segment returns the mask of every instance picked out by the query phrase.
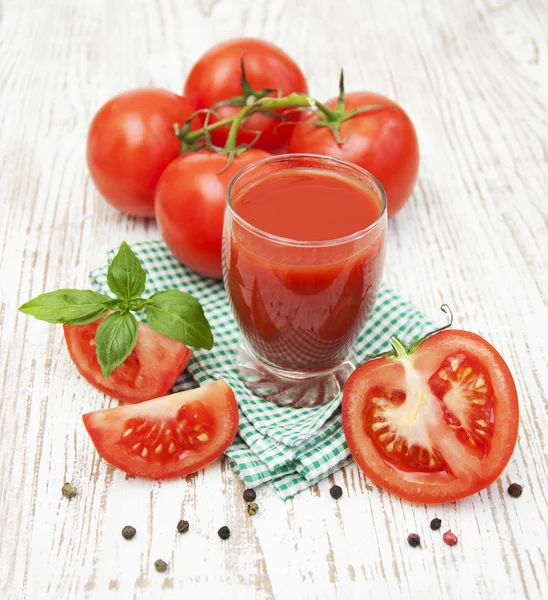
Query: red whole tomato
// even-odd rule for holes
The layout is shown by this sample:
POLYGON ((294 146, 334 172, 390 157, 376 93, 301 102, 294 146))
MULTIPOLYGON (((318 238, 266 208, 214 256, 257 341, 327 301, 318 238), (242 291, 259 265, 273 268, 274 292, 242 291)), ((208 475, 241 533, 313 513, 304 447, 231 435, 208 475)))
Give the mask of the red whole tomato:
POLYGON ((343 428, 348 445, 358 465, 374 483, 409 501, 423 503, 447 502, 465 497, 484 489, 497 479, 509 461, 517 440, 519 416, 517 393, 511 373, 500 354, 487 342, 476 334, 457 330, 437 332, 410 350, 394 339, 395 357, 374 359, 360 366, 349 379, 344 390, 342 406, 343 428))
POLYGON ((222 236, 226 193, 229 182, 237 172, 252 162, 269 157, 269 153, 259 150, 250 150, 235 158, 227 169, 221 172, 227 165, 227 156, 209 151, 187 154, 179 157, 169 165, 159 180, 155 197, 156 219, 165 242, 176 257, 190 268, 203 275, 219 279, 222 277, 222 236))
MULTIPOLYGON (((386 192, 389 216, 394 216, 403 206, 411 194, 417 177, 419 162, 419 152, 416 132, 410 119, 403 109, 387 98, 378 94, 367 92, 353 92, 346 95, 344 103, 344 114, 363 106, 382 105, 387 107, 357 114, 341 122, 339 129, 340 143, 338 143, 329 127, 312 125, 310 121, 318 121, 319 117, 315 115, 309 115, 294 127, 288 143, 288 153, 310 153, 326 155, 354 163, 370 172, 378 179, 386 192)), ((335 110, 338 98, 333 98, 326 103, 327 107, 335 110)))
MULTIPOLYGON (((232 116, 241 110, 250 94, 257 98, 257 92, 268 89, 278 90, 284 97, 292 92, 307 93, 308 87, 303 74, 297 64, 283 51, 273 44, 260 39, 248 38, 241 38, 224 42, 214 46, 199 59, 189 74, 184 87, 184 95, 200 109, 210 108, 220 102, 230 99, 238 99, 239 105, 226 105, 216 109, 217 118, 222 119, 232 116), (242 76, 241 63, 243 59, 246 77, 250 87, 242 89, 242 76)), ((251 143, 255 138, 257 131, 261 134, 254 147, 272 151, 278 150, 285 146, 291 133, 292 125, 277 126, 282 122, 280 119, 262 114, 255 114, 248 119, 238 133, 237 144, 251 143)), ((211 132, 212 142, 224 148, 229 130, 228 126, 211 132)), ((216 122, 215 117, 211 116, 210 123, 216 122)), ((273 96, 276 92, 267 94, 273 96)))
POLYGON ((159 479, 183 477, 208 465, 222 455, 234 439, 238 426, 238 408, 233 392, 225 382, 220 380, 203 387, 173 394, 136 405, 100 410, 83 415, 83 422, 99 454, 109 463, 130 475, 159 479))
POLYGON ((103 392, 121 401, 128 403, 137 403, 164 395, 168 392, 189 362, 191 354, 189 349, 180 342, 167 337, 153 330, 147 325, 139 324, 137 342, 133 351, 127 359, 112 372, 108 379, 104 379, 96 357, 95 335, 99 325, 105 316, 87 325, 64 325, 64 333, 69 353, 79 373, 90 383, 103 392))
MULTIPOLYGON (((166 90, 153 88, 145 88, 125 92, 113 98, 102 107, 95 116, 90 126, 87 143, 87 161, 92 180, 101 194, 109 203, 122 212, 139 217, 154 217, 154 192, 158 179, 168 164, 180 154, 181 144, 173 129, 175 123, 181 125, 191 117, 195 110, 192 104, 184 98, 166 90)), ((197 118, 195 126, 201 125, 197 118)))

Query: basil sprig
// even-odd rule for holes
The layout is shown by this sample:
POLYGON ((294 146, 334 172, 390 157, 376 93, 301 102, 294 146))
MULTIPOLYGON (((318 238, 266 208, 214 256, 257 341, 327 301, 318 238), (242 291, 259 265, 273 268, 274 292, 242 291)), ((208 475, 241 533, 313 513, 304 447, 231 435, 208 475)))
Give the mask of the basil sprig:
POLYGON ((19 307, 20 311, 47 322, 75 325, 83 325, 92 322, 109 313, 97 329, 95 339, 97 359, 106 380, 115 368, 124 362, 136 345, 138 334, 138 324, 132 312, 145 310, 149 326, 156 331, 190 346, 211 349, 213 345, 213 335, 200 303, 190 295, 175 289, 159 292, 148 298, 142 298, 146 281, 146 273, 137 257, 125 241, 107 269, 107 281, 109 288, 115 297, 88 290, 62 289, 40 295, 19 307))

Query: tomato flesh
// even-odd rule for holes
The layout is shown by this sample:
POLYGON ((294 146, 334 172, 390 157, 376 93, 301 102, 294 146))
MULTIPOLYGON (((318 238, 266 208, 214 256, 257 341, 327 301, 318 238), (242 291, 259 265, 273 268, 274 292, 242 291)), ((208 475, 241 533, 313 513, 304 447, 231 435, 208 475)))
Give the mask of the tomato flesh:
POLYGON ((218 381, 200 388, 170 395, 132 406, 128 405, 97 411, 83 415, 84 424, 98 452, 105 460, 128 474, 158 479, 182 477, 202 468, 223 454, 236 436, 238 424, 238 408, 232 389, 223 381, 218 381))
POLYGON ((446 358, 440 367, 430 379, 428 383, 431 390, 440 402, 443 414, 443 421, 451 427, 460 442, 471 445, 472 451, 477 450, 478 457, 483 459, 490 450, 490 441, 494 433, 494 405, 495 401, 492 384, 488 375, 477 361, 463 354, 459 354, 446 358))
POLYGON ((129 455, 138 455, 149 460, 150 462, 164 465, 172 460, 174 456, 181 456, 190 449, 194 449, 206 443, 215 434, 214 423, 214 416, 210 408, 198 400, 181 407, 174 417, 160 421, 142 416, 129 419, 124 424, 125 429, 116 445, 122 449, 129 455))
POLYGON ((420 502, 444 502, 468 496, 490 485, 500 474, 510 458, 517 439, 519 412, 515 385, 506 364, 494 348, 479 336, 463 331, 448 331, 436 334, 421 344, 414 354, 401 359, 383 358, 370 361, 358 368, 348 381, 343 394, 343 425, 349 448, 361 468, 374 482, 408 500, 420 502))
POLYGON ((98 327, 104 317, 86 325, 64 325, 64 333, 70 356, 81 375, 96 388, 117 399, 129 403, 136 403, 158 397, 168 392, 187 365, 191 356, 190 350, 183 344, 156 332, 146 325, 140 323, 136 346, 127 359, 112 372, 108 379, 104 379, 96 356, 95 335, 98 327))
POLYGON ((375 447, 384 460, 400 469, 412 472, 416 471, 431 472, 443 470, 444 464, 432 449, 426 449, 421 446, 408 443, 396 425, 398 412, 405 409, 406 394, 401 390, 388 390, 375 387, 370 393, 368 406, 364 411, 363 419, 364 425, 364 434, 366 429, 370 430, 375 447))
MULTIPOLYGON (((462 353, 445 359, 440 368, 428 379, 428 386, 439 403, 442 422, 449 426, 459 441, 470 446, 469 451, 482 460, 488 452, 494 429, 494 397, 491 383, 477 362, 462 353)), ((407 396, 406 391, 372 388, 364 417, 364 423, 371 431, 373 441, 377 449, 386 461, 406 471, 435 472, 444 471, 451 474, 451 469, 437 451, 427 445, 409 444, 406 438, 405 432, 400 432, 398 426, 401 422, 413 417, 407 414, 406 400, 407 396)))

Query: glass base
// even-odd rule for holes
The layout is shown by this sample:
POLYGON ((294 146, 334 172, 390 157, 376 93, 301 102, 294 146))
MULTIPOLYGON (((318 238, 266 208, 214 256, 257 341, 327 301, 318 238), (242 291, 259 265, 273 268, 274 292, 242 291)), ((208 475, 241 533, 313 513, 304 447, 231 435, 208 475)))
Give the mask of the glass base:
POLYGON ((255 394, 269 401, 281 406, 292 407, 312 407, 324 404, 334 399, 343 389, 345 383, 356 367, 353 354, 338 366, 325 371, 310 373, 295 372, 278 369, 258 359, 249 349, 244 342, 240 342, 236 356, 236 365, 240 376, 248 388, 255 394))

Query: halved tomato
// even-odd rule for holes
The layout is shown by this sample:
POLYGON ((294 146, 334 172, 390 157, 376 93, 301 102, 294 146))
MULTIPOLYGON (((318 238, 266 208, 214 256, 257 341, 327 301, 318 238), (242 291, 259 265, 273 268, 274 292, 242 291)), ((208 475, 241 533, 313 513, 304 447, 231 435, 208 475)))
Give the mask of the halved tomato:
POLYGON ((104 317, 85 325, 64 325, 64 333, 69 353, 80 374, 95 387, 114 398, 127 403, 137 403, 164 395, 169 391, 190 360, 190 350, 183 344, 153 330, 147 325, 139 324, 139 328, 136 346, 128 358, 112 372, 108 379, 104 379, 96 357, 95 336, 98 327, 104 317))
POLYGON ((182 477, 201 469, 222 455, 234 439, 238 426, 238 408, 233 392, 225 382, 220 380, 200 388, 177 393, 132 406, 123 406, 83 414, 83 422, 99 454, 110 464, 131 475, 159 479, 182 477))
POLYGON ((343 428, 348 445, 358 465, 373 482, 407 500, 422 503, 446 502, 469 496, 487 487, 497 479, 509 461, 517 440, 519 413, 517 394, 512 375, 500 354, 480 336, 466 331, 450 330, 438 332, 410 349, 393 338, 394 356, 375 359, 360 366, 349 379, 344 390, 342 408, 343 428))

